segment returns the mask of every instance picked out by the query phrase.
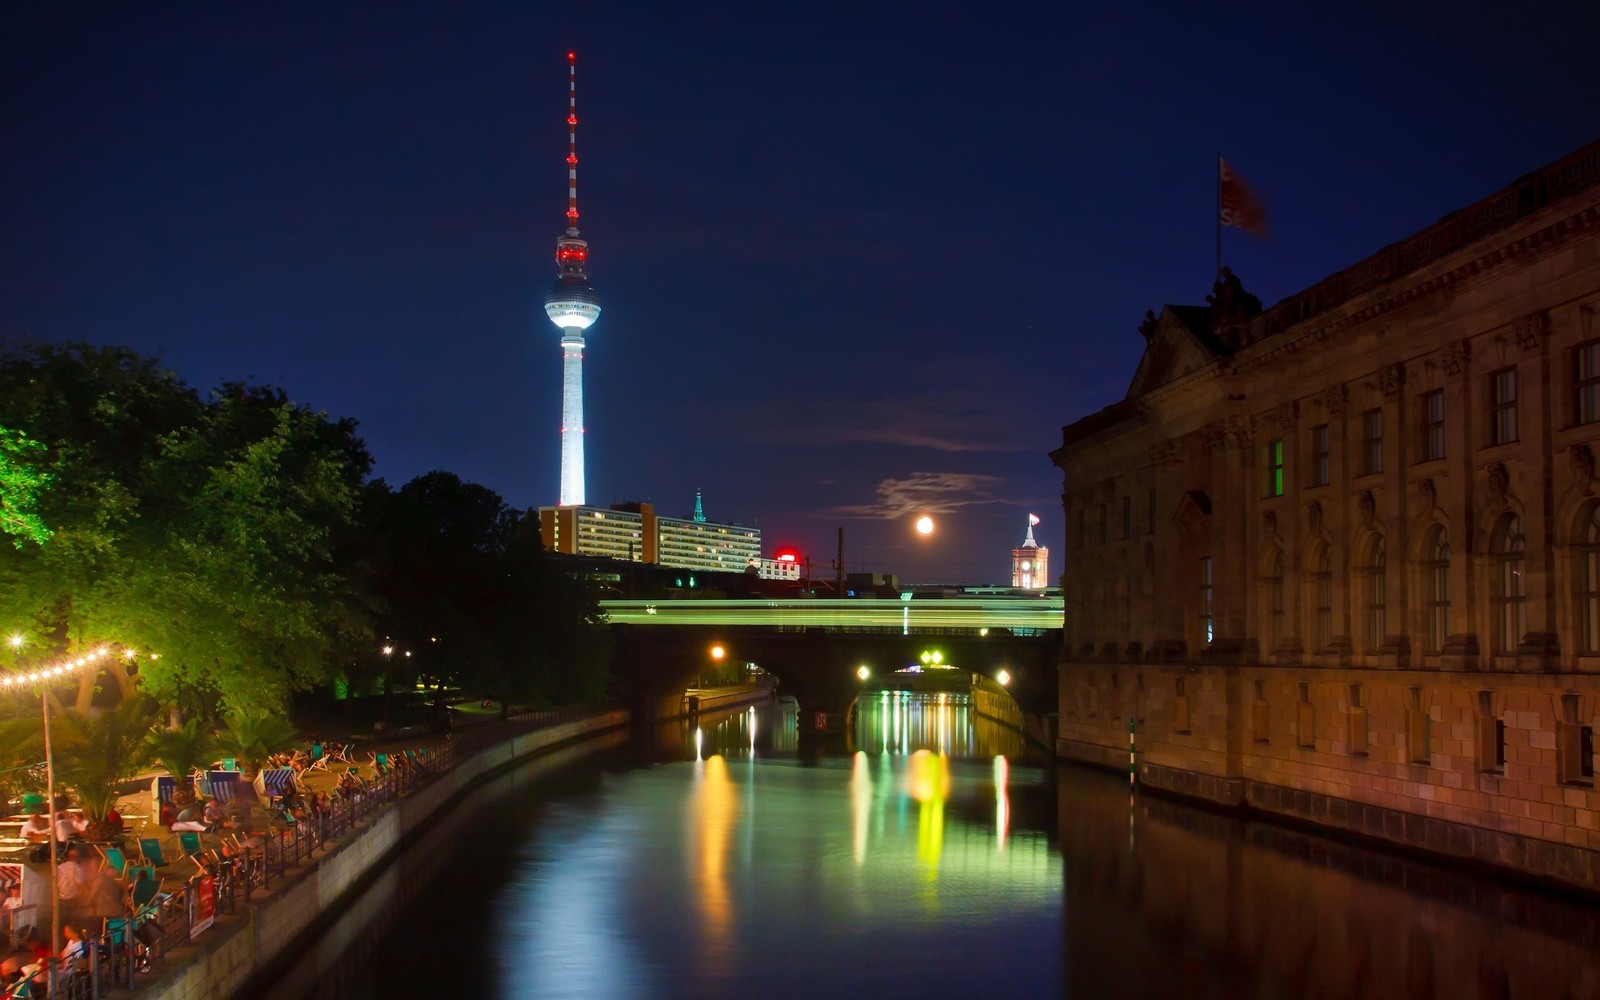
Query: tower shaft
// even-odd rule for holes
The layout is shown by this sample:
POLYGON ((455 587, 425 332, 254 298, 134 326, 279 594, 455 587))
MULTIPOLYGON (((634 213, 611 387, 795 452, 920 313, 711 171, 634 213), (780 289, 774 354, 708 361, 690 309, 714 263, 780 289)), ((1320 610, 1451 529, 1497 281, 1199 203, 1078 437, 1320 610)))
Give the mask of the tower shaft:
POLYGON ((563 378, 560 493, 559 504, 563 506, 580 506, 585 504, 585 485, 582 363, 585 342, 581 332, 568 330, 562 339, 563 363, 563 378))

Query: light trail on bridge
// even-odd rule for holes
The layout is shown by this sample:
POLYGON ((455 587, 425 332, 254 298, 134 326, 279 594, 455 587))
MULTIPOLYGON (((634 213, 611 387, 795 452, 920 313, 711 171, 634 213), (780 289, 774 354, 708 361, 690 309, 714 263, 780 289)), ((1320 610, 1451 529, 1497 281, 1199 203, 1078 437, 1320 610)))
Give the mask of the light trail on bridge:
POLYGON ((980 632, 985 629, 1006 629, 1014 632, 1063 629, 1064 603, 1061 597, 1019 597, 1015 598, 881 599, 712 600, 605 600, 599 606, 613 624, 651 626, 762 626, 772 628, 811 628, 898 631, 952 629, 980 632))

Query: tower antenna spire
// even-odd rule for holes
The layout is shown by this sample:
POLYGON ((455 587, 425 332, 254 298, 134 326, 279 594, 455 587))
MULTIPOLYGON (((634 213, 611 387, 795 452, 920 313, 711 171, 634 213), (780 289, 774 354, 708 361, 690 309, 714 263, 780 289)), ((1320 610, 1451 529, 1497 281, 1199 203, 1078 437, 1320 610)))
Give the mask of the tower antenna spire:
POLYGON ((569 204, 566 214, 568 235, 578 236, 577 177, 576 130, 578 121, 576 111, 576 53, 570 50, 567 54, 569 66, 569 113, 567 119, 569 130, 569 152, 567 158, 569 174, 569 204))

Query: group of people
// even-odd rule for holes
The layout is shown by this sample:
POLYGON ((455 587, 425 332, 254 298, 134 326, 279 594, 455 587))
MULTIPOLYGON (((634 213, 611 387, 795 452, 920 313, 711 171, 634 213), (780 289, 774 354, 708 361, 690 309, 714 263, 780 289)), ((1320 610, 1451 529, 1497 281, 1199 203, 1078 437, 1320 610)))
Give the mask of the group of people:
POLYGON ((217 797, 200 797, 180 807, 170 802, 162 802, 159 813, 159 824, 174 832, 212 832, 248 824, 250 819, 250 808, 248 803, 237 799, 225 806, 217 797))
MULTIPOLYGON (((43 939, 37 926, 31 926, 0 962, 0 996, 9 997, 21 995, 25 984, 30 997, 42 997, 45 993, 49 960, 52 953, 51 944, 43 939)), ((68 922, 61 929, 62 945, 59 954, 59 967, 65 974, 72 975, 86 954, 87 945, 77 925, 68 922)))

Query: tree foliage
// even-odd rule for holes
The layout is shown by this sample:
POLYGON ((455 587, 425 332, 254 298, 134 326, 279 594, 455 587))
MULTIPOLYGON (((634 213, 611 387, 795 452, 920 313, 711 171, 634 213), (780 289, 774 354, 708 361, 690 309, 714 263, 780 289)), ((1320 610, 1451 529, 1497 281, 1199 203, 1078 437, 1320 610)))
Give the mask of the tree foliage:
POLYGON ((282 718, 290 692, 316 687, 352 670, 385 675, 391 690, 422 682, 508 699, 554 702, 597 699, 605 691, 604 651, 597 607, 585 585, 560 572, 539 544, 536 517, 509 508, 495 492, 445 472, 428 473, 396 490, 369 478, 372 462, 353 424, 296 405, 280 389, 229 382, 202 396, 153 359, 116 346, 29 344, 0 347, 0 531, 14 543, 0 548, 0 630, 23 632, 29 640, 19 664, 105 642, 122 643, 131 656, 79 681, 73 708, 83 713, 100 704, 95 687, 109 678, 124 701, 143 691, 175 709, 245 719, 282 718), (383 639, 414 654, 380 657, 383 639))
MULTIPOLYGON (((226 383, 206 401, 154 361, 117 347, 33 345, 0 353, 0 425, 22 428, 45 448, 35 456, 50 485, 38 497, 39 515, 55 531, 48 544, 29 547, 0 564, 0 607, 24 613, 39 644, 59 652, 81 642, 118 641, 144 651, 139 670, 146 690, 171 702, 185 685, 214 686, 227 707, 280 711, 289 691, 321 682, 337 656, 371 636, 358 574, 342 558, 358 541, 357 503, 371 463, 351 421, 334 421, 289 402, 281 391, 226 383)), ((85 678, 77 707, 86 708, 92 678, 85 678)), ((117 680, 130 692, 129 668, 123 666, 117 680)))
POLYGON ((13 536, 13 545, 20 550, 28 540, 42 545, 53 534, 38 513, 40 493, 48 486, 51 477, 33 463, 44 449, 43 443, 28 438, 26 434, 0 426, 0 533, 13 536))

